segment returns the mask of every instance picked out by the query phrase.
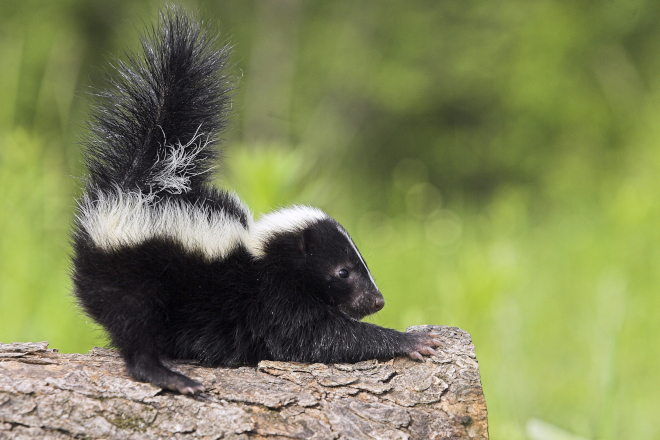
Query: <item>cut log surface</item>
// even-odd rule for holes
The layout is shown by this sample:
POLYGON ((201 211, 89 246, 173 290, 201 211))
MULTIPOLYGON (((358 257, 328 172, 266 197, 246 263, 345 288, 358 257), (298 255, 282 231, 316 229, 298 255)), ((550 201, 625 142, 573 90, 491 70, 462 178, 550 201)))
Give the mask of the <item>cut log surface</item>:
POLYGON ((113 349, 94 348, 87 354, 64 354, 48 348, 48 342, 0 344, 0 439, 46 438, 55 440, 76 438, 97 439, 117 438, 152 439, 168 438, 255 439, 488 439, 487 412, 474 348, 469 334, 459 328, 440 326, 416 326, 407 331, 433 331, 439 334, 443 345, 423 362, 400 358, 384 362, 366 361, 354 364, 310 364, 264 361, 256 367, 224 368, 206 368, 190 362, 168 362, 169 366, 203 383, 207 391, 193 397, 170 393, 150 384, 136 382, 127 376, 122 359, 113 349))

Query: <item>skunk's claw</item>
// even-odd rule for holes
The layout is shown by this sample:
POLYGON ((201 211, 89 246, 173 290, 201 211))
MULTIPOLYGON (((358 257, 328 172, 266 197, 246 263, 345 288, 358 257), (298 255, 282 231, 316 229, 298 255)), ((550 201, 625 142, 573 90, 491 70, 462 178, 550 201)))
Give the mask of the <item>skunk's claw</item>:
POLYGON ((414 334, 413 347, 406 353, 411 359, 423 361, 423 355, 433 355, 437 354, 433 347, 441 346, 442 342, 438 339, 439 335, 432 333, 428 333, 424 334, 414 334))

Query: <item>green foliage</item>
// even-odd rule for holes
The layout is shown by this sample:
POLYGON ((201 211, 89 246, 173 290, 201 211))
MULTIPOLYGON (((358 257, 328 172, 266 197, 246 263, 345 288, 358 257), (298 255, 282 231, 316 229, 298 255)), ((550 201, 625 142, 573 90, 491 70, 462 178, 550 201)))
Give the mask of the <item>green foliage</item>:
MULTIPOLYGON (((593 2, 500 0, 490 1, 396 2, 375 0, 359 2, 229 2, 201 4, 202 13, 235 43, 236 111, 220 176, 222 185, 235 189, 257 214, 294 202, 321 206, 346 226, 356 240, 386 298, 386 307, 371 322, 398 328, 425 323, 456 325, 472 333, 480 363, 493 438, 536 439, 545 424, 527 421, 541 419, 588 439, 658 438, 660 434, 655 418, 660 409, 660 353, 657 287, 660 283, 660 124, 660 6, 649 0, 593 2)), ((48 340, 63 351, 81 351, 106 343, 100 329, 79 313, 70 294, 68 236, 81 169, 77 142, 84 134, 86 87, 100 82, 97 68, 126 45, 137 48, 137 29, 153 18, 160 1, 113 2, 66 0, 40 2, 6 0, 0 5, 0 214, 0 341, 48 340)))

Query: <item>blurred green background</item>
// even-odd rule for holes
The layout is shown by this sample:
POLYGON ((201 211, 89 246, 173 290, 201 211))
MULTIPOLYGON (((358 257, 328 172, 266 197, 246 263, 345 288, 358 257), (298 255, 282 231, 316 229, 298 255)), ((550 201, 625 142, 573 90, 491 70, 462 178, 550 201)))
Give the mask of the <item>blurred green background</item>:
MULTIPOLYGON (((479 359, 493 439, 660 439, 660 329, 658 288, 660 267, 660 2, 649 0, 503 0, 383 1, 264 0, 260 1, 184 1, 185 6, 199 12, 235 45, 232 73, 237 86, 220 184, 235 189, 257 214, 289 203, 307 203, 321 207, 345 225, 364 254, 386 299, 386 308, 371 321, 395 328, 424 323, 454 325, 471 332, 479 359)), ((68 235, 81 174, 79 145, 88 108, 86 94, 100 79, 109 59, 127 47, 137 49, 139 29, 155 20, 161 1, 3 0, 0 6, 0 342, 50 340, 51 346, 67 352, 82 352, 106 342, 100 329, 79 313, 70 295, 68 235)))

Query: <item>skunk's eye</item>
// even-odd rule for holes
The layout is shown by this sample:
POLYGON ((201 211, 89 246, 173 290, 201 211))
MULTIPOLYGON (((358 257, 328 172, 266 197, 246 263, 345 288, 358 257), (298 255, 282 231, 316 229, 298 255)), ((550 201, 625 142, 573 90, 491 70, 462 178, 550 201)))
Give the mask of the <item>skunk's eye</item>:
POLYGON ((349 274, 348 270, 344 269, 341 269, 338 274, 342 278, 346 278, 350 275, 349 274))

